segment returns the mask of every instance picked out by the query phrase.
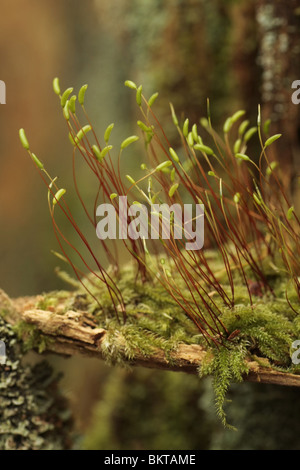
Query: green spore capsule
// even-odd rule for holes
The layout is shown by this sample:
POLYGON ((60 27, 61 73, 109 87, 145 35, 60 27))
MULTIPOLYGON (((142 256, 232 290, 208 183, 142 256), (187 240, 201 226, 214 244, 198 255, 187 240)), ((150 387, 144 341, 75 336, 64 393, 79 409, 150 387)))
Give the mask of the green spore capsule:
POLYGON ((190 119, 186 118, 183 125, 183 129, 182 131, 185 138, 188 136, 189 128, 189 120, 190 119))
POLYGON ((205 129, 209 127, 209 122, 207 118, 203 117, 201 119, 200 117, 200 122, 201 126, 205 128, 205 129))
POLYGON ((249 129, 245 134, 244 138, 245 142, 248 142, 257 132, 257 127, 253 127, 249 129))
POLYGON ((254 193, 253 194, 253 198, 256 203, 260 206, 261 206, 262 202, 258 195, 254 193))
POLYGON ((121 144, 121 150, 125 149, 127 147, 131 144, 135 142, 139 139, 139 137, 135 135, 131 136, 125 139, 121 144))
POLYGON ((165 161, 158 165, 155 169, 155 171, 161 171, 165 169, 166 168, 167 168, 172 165, 172 162, 168 160, 166 161, 165 161))
POLYGON ((172 185, 169 191, 169 197, 173 197, 173 196, 177 190, 179 186, 179 185, 180 184, 176 183, 172 185))
POLYGON ((187 138, 187 142, 190 147, 192 147, 194 145, 194 141, 192 132, 189 132, 187 138))
POLYGON ((239 203, 241 198, 241 194, 240 193, 236 193, 233 198, 234 202, 237 204, 239 203))
POLYGON ((169 152, 173 160, 177 163, 181 162, 180 161, 180 160, 177 154, 173 148, 171 146, 169 149, 169 152))
POLYGON ((56 95, 60 95, 61 92, 59 82, 59 78, 55 77, 57 78, 54 78, 53 83, 53 88, 54 92, 56 95))
POLYGON ((152 131, 151 127, 149 127, 143 122, 139 120, 138 119, 137 124, 140 128, 141 130, 145 132, 149 132, 152 131))
POLYGON ((44 169, 44 165, 42 163, 34 153, 31 153, 30 155, 32 159, 39 169, 42 169, 40 170, 44 169))
POLYGON ((234 145, 233 149, 235 154, 239 152, 241 147, 242 141, 241 139, 237 139, 234 144, 234 145))
POLYGON ((238 132, 241 137, 245 132, 250 123, 249 120, 245 120, 240 124, 238 132))
POLYGON ((100 161, 101 161, 101 152, 98 146, 97 145, 93 145, 92 148, 93 153, 96 158, 100 161))
POLYGON ((25 150, 29 150, 29 144, 24 130, 23 128, 19 130, 19 137, 22 145, 25 150))
POLYGON ((153 94, 152 94, 150 98, 149 99, 148 104, 150 108, 152 106, 159 95, 159 93, 157 92, 153 94))
POLYGON ((173 122, 176 127, 178 127, 179 124, 178 121, 173 105, 170 102, 171 113, 173 122))
POLYGON ((86 125, 80 129, 78 133, 76 134, 75 141, 79 141, 82 140, 85 135, 92 129, 91 125, 86 125))
POLYGON ((214 153, 214 151, 209 147, 205 145, 201 144, 196 144, 194 147, 195 150, 198 150, 203 152, 207 154, 208 155, 213 155, 214 153))
POLYGON ((265 148, 269 146, 274 142, 279 139, 282 135, 283 134, 277 134, 275 135, 274 135, 267 139, 264 145, 264 149, 265 148))
POLYGON ((69 101, 69 111, 70 111, 74 114, 76 114, 76 103, 77 97, 76 95, 72 95, 72 96, 69 101))
POLYGON ((85 94, 88 87, 88 84, 83 85, 80 89, 80 90, 78 94, 78 101, 82 107, 83 105, 84 107, 85 94))
POLYGON ((132 184, 135 185, 136 183, 134 179, 129 175, 126 175, 127 180, 132 184))
POLYGON ((124 83, 125 86, 129 88, 137 90, 135 89, 137 89, 137 85, 132 81, 130 80, 126 80, 124 83))
POLYGON ((61 98, 61 104, 62 108, 64 108, 67 101, 70 95, 73 91, 73 89, 71 86, 70 88, 66 89, 61 98))
POLYGON ((112 145, 107 145, 109 146, 104 147, 101 152, 100 155, 100 161, 103 160, 103 159, 107 154, 113 147, 112 145))
POLYGON ((61 189, 59 190, 58 190, 53 199, 53 205, 56 205, 64 194, 66 193, 66 190, 65 189, 61 189))
POLYGON ((111 123, 106 129, 104 135, 104 139, 106 143, 108 143, 111 133, 114 127, 114 123, 111 123))
POLYGON ((63 109, 63 113, 64 117, 68 122, 70 118, 69 109, 69 100, 67 100, 65 105, 63 109))
POLYGON ((240 153, 236 153, 235 156, 235 158, 240 159, 246 161, 250 161, 250 159, 247 155, 240 153))
POLYGON ((290 221, 293 217, 294 210, 294 206, 292 206, 288 209, 287 214, 288 221, 289 219, 290 221))
POLYGON ((192 127, 192 133, 194 141, 197 142, 198 140, 198 131, 197 126, 195 123, 192 127))
POLYGON ((224 124, 223 129, 224 133, 226 134, 230 131, 233 124, 232 118, 230 117, 228 118, 227 118, 224 124))
POLYGON ((233 116, 231 118, 232 123, 234 123, 238 120, 245 114, 245 110, 240 110, 233 114, 233 116))
POLYGON ((139 107, 140 105, 141 107, 142 101, 142 85, 140 85, 137 90, 136 95, 136 101, 139 107))
POLYGON ((169 175, 171 172, 170 168, 166 167, 162 169, 161 172, 169 175))
POLYGON ((171 171, 170 176, 171 183, 172 182, 174 182, 175 178, 175 173, 176 171, 174 167, 171 171))
POLYGON ((115 199, 118 195, 116 193, 112 193, 111 195, 110 193, 110 198, 111 200, 115 199))

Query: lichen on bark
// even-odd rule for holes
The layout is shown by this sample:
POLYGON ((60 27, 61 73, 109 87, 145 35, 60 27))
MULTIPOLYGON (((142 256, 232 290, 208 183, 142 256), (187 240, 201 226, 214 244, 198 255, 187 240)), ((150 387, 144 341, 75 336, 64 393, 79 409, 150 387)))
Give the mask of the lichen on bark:
POLYGON ((55 375, 51 367, 45 360, 33 365, 24 365, 22 347, 13 328, 0 315, 0 337, 6 347, 6 360, 2 359, 0 366, 0 450, 61 450, 70 448, 71 444, 70 436, 72 420, 66 399, 61 396, 57 388, 59 377, 55 375))

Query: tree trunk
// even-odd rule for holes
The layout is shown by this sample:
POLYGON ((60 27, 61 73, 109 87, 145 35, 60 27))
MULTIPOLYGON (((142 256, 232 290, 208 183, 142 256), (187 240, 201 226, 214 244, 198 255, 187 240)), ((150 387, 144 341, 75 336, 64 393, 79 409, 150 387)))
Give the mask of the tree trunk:
POLYGON ((263 117, 271 119, 272 125, 271 130, 272 134, 282 133, 283 137, 274 146, 270 147, 271 159, 279 162, 281 167, 283 184, 287 192, 294 192, 296 179, 299 174, 300 148, 300 107, 294 104, 291 99, 293 91, 292 86, 293 81, 300 79, 300 0, 292 0, 288 2, 284 0, 273 1, 269 0, 257 0, 257 11, 256 15, 259 31, 260 49, 259 62, 262 72, 262 83, 261 88, 263 111, 263 117))

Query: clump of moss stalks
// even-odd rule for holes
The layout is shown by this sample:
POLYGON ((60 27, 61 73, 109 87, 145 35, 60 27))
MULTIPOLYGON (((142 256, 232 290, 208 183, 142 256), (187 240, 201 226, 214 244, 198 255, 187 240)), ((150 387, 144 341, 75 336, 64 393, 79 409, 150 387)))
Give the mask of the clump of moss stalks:
POLYGON ((207 358, 201 366, 200 375, 213 374, 218 413, 225 424, 224 402, 227 389, 231 381, 241 381, 248 368, 245 359, 249 356, 268 359, 270 366, 294 372, 297 367, 291 363, 291 344, 299 335, 300 265, 299 218, 281 183, 281 171, 279 163, 268 158, 269 147, 282 135, 269 136, 270 122, 261 123, 260 106, 256 125, 251 127, 242 110, 227 119, 221 136, 212 126, 209 103, 207 103, 207 118, 200 119, 199 123, 190 123, 188 118, 179 120, 171 104, 171 117, 180 137, 174 149, 153 110, 157 92, 147 100, 141 87, 128 80, 124 84, 133 90, 142 118, 136 123, 144 142, 145 158, 140 167, 140 174, 134 178, 123 170, 123 161, 140 137, 134 134, 124 140, 116 153, 109 140, 115 124, 109 125, 100 139, 96 133, 85 108, 86 84, 81 88, 77 96, 73 94, 73 87, 61 92, 57 77, 53 83, 54 92, 58 95, 72 146, 72 165, 75 193, 94 234, 91 240, 69 208, 66 190, 58 186, 57 179, 50 176, 40 159, 31 151, 24 130, 20 130, 20 142, 28 152, 48 189, 48 204, 55 235, 61 250, 60 257, 72 267, 78 282, 90 298, 89 308, 109 333, 103 346, 106 357, 115 362, 121 360, 117 337, 121 333, 125 340, 125 357, 132 358, 137 347, 148 355, 154 345, 163 348, 167 353, 180 342, 204 344, 207 349, 207 358), (118 221, 126 217, 127 226, 131 226, 135 236, 118 240, 99 239, 102 250, 95 248, 97 224, 97 206, 106 202, 113 207, 118 221), (188 250, 186 244, 196 232, 198 212, 189 221, 177 219, 171 211, 168 236, 162 204, 200 206, 204 209, 205 239, 202 249, 188 250), (77 159, 83 159, 90 174, 89 184, 96 189, 94 202, 85 202, 81 188, 77 159), (78 243, 70 242, 61 230, 56 217, 59 210, 77 234, 78 243), (143 213, 158 204, 159 225, 154 228, 149 220, 143 226, 143 213), (248 141, 256 138, 261 148, 255 159, 247 154, 248 141), (134 266, 122 266, 119 260, 120 249, 130 252, 134 266), (127 212, 125 216, 120 196, 127 196, 127 212), (77 100, 81 109, 76 109, 77 100), (184 230, 189 222, 189 231, 184 230), (77 267, 78 261, 84 269, 77 267))

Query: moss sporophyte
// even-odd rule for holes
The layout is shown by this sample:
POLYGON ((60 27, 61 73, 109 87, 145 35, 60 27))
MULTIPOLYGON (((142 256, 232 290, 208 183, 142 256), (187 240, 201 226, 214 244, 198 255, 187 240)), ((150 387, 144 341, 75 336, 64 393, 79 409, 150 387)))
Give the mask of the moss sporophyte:
MULTIPOLYGON (((71 87, 62 92, 57 77, 52 84, 58 97, 72 147, 74 186, 78 201, 93 229, 95 239, 98 223, 105 234, 98 238, 103 250, 95 251, 95 240, 89 239, 88 231, 79 226, 68 204, 68 193, 57 185, 57 178, 52 178, 38 157, 32 153, 24 130, 20 129, 20 141, 32 159, 48 190, 48 205, 55 235, 65 261, 69 263, 81 288, 87 292, 94 306, 94 314, 101 324, 122 330, 128 350, 133 355, 134 345, 142 350, 148 343, 144 339, 149 335, 166 350, 180 341, 201 343, 207 347, 207 359, 201 368, 201 374, 214 374, 218 412, 225 421, 222 405, 230 381, 242 380, 248 369, 245 359, 253 354, 267 358, 272 366, 295 371, 297 367, 291 363, 290 346, 300 336, 300 242, 299 219, 294 205, 283 189, 280 164, 269 159, 268 150, 282 135, 269 135, 270 123, 262 123, 259 106, 257 123, 251 127, 242 109, 227 118, 221 135, 213 128, 209 104, 207 102, 208 117, 191 124, 187 117, 180 122, 172 105, 170 117, 178 132, 178 144, 172 145, 152 108, 159 94, 153 94, 148 101, 141 87, 129 80, 124 83, 134 94, 142 117, 137 123, 137 134, 124 139, 117 150, 109 143, 114 124, 109 124, 102 137, 98 137, 85 108, 87 85, 83 86, 76 97, 71 87), (197 232, 198 215, 191 211, 191 217, 183 217, 185 205, 202 208, 205 220, 205 241, 198 249, 187 249, 187 244, 197 232), (132 148, 146 154, 139 173, 134 177, 121 171, 121 165, 132 148), (76 163, 78 158, 82 158, 90 174, 91 187, 95 187, 94 202, 87 201, 79 188, 80 175, 76 163), (56 222, 57 211, 61 212, 77 234, 78 244, 71 243, 56 222), (125 248, 132 258, 132 266, 122 266, 119 261, 119 251, 125 248), (255 138, 260 147, 259 154, 253 157, 246 151, 249 141, 255 138), (114 219, 111 228, 116 236, 108 240, 109 220, 104 218, 105 208, 112 211, 114 219), (132 229, 132 237, 117 237, 116 223, 132 229), (163 206, 169 208, 167 215, 158 210, 155 220, 142 214, 163 206), (85 273, 76 266, 76 257, 85 268, 85 273), (75 106, 76 98, 81 108, 78 112, 75 106), (143 138, 144 150, 138 143, 143 138)), ((113 328, 105 349, 108 356, 117 350, 113 328)))

